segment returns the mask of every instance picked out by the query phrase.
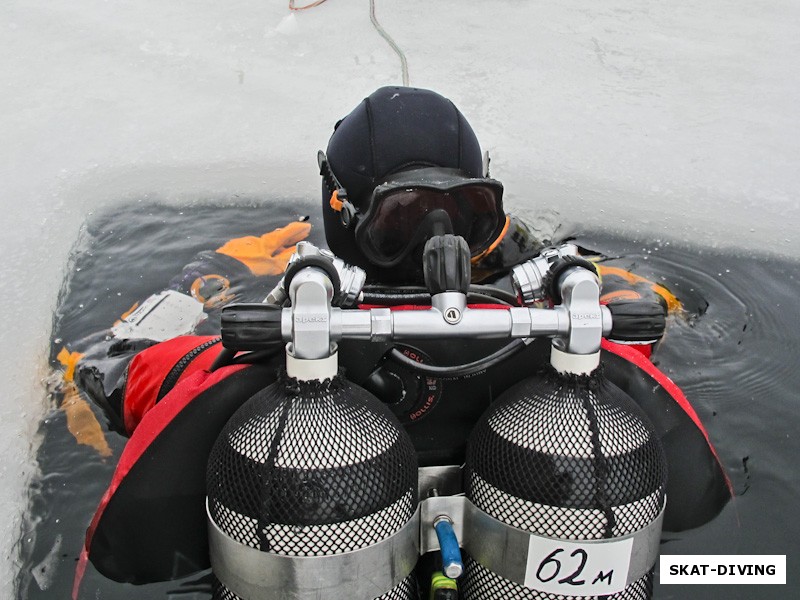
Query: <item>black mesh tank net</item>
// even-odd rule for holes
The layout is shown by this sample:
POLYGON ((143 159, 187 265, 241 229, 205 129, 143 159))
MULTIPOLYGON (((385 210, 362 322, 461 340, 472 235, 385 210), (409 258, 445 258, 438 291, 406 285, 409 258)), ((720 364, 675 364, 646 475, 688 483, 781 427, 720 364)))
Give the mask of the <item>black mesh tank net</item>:
MULTIPOLYGON (((349 382, 340 374, 330 380, 305 382, 283 375, 277 381, 254 396, 237 411, 220 434, 210 456, 207 478, 209 512, 214 523, 233 540, 261 551, 288 556, 315 556, 337 554, 367 547, 393 535, 413 516, 417 505, 417 458, 410 440, 391 411, 367 391, 349 382)), ((401 600, 418 597, 411 593, 413 576, 379 598, 401 600)), ((214 597, 220 599, 237 597, 218 584, 214 597)), ((293 598, 289 589, 285 598, 293 598)))
MULTIPOLYGON (((504 523, 541 535, 568 540, 616 538, 636 531, 653 522, 663 508, 667 470, 661 444, 646 416, 629 396, 604 377, 601 367, 588 376, 564 375, 548 366, 542 373, 509 389, 481 418, 469 439, 465 469, 466 494, 476 506, 504 523)), ((472 600, 494 598, 564 600, 580 596, 564 596, 532 590, 498 576, 467 556, 463 590, 464 598, 472 600)), ((603 597, 617 600, 643 600, 652 597, 653 570, 620 593, 603 597)))

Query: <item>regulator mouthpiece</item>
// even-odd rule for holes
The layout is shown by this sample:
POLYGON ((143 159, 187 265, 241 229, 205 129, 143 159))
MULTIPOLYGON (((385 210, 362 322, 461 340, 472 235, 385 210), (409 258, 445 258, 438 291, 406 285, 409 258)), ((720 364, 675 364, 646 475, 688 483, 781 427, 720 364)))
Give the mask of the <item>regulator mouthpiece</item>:
POLYGON ((447 234, 433 237, 426 242, 423 254, 423 263, 424 279, 428 290, 432 296, 447 292, 454 292, 466 294, 469 288, 471 274, 470 251, 466 241, 463 237, 447 234))

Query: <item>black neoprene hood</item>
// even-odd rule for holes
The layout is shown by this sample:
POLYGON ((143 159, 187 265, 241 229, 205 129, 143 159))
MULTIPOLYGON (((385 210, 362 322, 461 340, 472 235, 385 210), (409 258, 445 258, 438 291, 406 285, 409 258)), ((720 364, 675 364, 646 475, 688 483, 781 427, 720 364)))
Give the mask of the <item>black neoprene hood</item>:
MULTIPOLYGON (((338 122, 327 146, 327 157, 331 169, 347 192, 350 202, 361 212, 367 212, 374 188, 391 175, 405 170, 422 167, 442 167, 462 170, 465 176, 479 178, 484 176, 482 154, 476 135, 463 115, 451 101, 430 90, 402 87, 382 87, 366 98, 348 115, 338 122)), ((345 228, 329 203, 332 191, 322 182, 322 202, 326 239, 331 250, 345 261, 361 266, 374 278, 386 280, 393 278, 373 265, 356 245, 353 228, 345 228)))

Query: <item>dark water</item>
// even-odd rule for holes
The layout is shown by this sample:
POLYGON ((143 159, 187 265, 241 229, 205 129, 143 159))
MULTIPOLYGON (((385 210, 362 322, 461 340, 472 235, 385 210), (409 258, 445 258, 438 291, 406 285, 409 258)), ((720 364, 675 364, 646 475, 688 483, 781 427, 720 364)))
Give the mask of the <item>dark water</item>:
MULTIPOLYGON (((800 549, 800 524, 795 516, 800 494, 800 435, 800 408, 795 391, 800 383, 800 310, 796 298, 800 276, 800 264, 756 256, 738 256, 651 240, 630 240, 586 232, 576 235, 580 245, 616 258, 616 264, 666 286, 681 299, 687 311, 672 318, 665 339, 654 355, 655 362, 681 386, 703 420, 734 485, 736 497, 713 522, 688 532, 664 536, 662 554, 787 554, 787 586, 656 586, 656 599, 800 598, 800 580, 795 557, 800 549)), ((136 301, 161 290, 198 251, 216 248, 232 237, 261 234, 305 215, 312 215, 311 241, 321 245, 324 235, 314 206, 289 201, 261 205, 226 207, 195 206, 178 209, 143 205, 91 218, 75 248, 69 276, 62 289, 54 321, 53 366, 58 367, 55 357, 62 345, 107 328, 136 301)), ((37 457, 41 473, 31 487, 25 532, 19 550, 22 562, 17 599, 68 598, 86 527, 112 475, 126 438, 110 431, 105 434, 114 456, 104 459, 88 445, 78 445, 67 429, 65 413, 57 407, 62 397, 56 389, 47 400, 50 408, 39 429, 41 444, 37 457)), ((121 585, 105 579, 89 566, 80 597, 102 599, 210 599, 207 575, 165 584, 142 586, 121 585)), ((265 279, 265 293, 277 278, 265 279)), ((95 410, 96 417, 104 424, 102 412, 95 410)))

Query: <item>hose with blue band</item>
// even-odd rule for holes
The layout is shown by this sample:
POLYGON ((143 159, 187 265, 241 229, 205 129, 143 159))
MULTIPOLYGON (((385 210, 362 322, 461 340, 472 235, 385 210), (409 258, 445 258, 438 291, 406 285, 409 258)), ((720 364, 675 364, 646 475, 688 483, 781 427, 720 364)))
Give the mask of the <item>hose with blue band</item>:
POLYGON ((451 519, 445 515, 441 515, 434 520, 433 525, 437 535, 441 551, 443 568, 444 574, 449 578, 456 579, 463 573, 464 568, 459 545, 453 526, 451 519))

